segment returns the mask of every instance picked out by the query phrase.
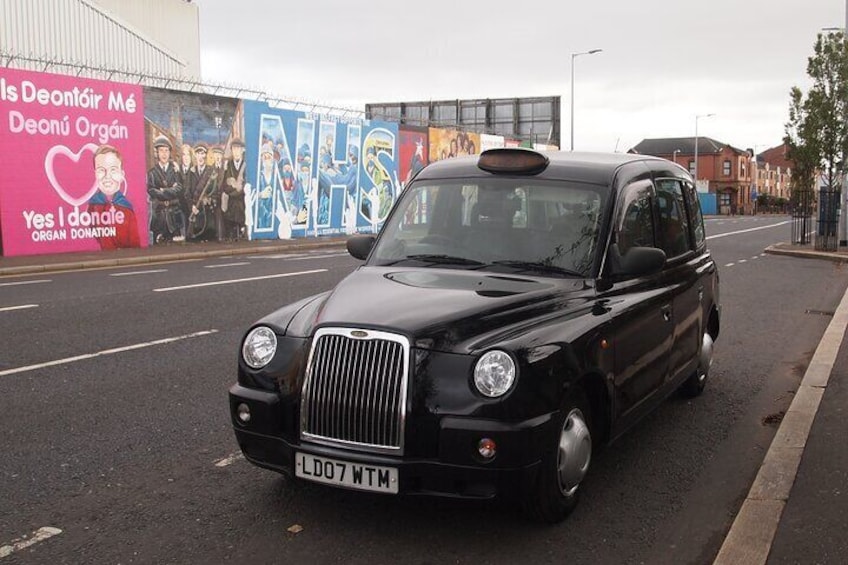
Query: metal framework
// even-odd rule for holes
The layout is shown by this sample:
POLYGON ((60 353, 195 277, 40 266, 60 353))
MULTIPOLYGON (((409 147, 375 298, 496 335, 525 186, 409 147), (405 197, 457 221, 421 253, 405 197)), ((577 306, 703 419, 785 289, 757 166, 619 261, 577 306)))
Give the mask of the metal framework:
POLYGON ((365 113, 361 110, 300 98, 277 95, 258 88, 235 84, 212 83, 182 76, 155 75, 126 68, 108 68, 84 62, 52 57, 14 53, 0 48, 0 67, 55 73, 102 80, 130 83, 151 87, 267 102, 273 108, 294 110, 329 116, 342 119, 364 119, 365 113))
POLYGON ((475 99, 384 103, 366 103, 365 114, 368 119, 381 119, 416 126, 449 128, 503 136, 523 141, 558 144, 560 140, 560 96, 542 97, 491 99, 475 99))

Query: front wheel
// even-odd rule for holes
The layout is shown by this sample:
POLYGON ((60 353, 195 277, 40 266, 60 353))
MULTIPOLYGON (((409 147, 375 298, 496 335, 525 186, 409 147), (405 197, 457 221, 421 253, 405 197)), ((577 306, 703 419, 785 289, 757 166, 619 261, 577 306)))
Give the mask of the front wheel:
POLYGON ((576 506, 579 494, 579 488, 590 467, 592 453, 591 414, 588 401, 583 393, 579 391, 564 402, 556 441, 543 459, 541 468, 534 483, 530 484, 523 499, 524 510, 531 518, 548 523, 557 523, 566 518, 576 506))

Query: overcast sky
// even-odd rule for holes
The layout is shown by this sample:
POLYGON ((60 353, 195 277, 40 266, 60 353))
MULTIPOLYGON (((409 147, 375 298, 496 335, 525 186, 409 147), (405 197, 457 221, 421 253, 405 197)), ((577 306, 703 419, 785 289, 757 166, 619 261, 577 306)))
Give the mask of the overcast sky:
POLYGON ((575 58, 575 150, 625 151, 644 138, 694 136, 696 114, 716 113, 715 117, 699 119, 699 134, 742 148, 756 147, 758 152, 781 142, 792 85, 807 89, 806 65, 818 33, 823 27, 844 26, 847 0, 698 0, 483 1, 429 0, 425 2, 318 0, 302 3, 249 0, 195 0, 200 8, 202 76, 207 81, 254 85, 280 95, 363 109, 364 103, 562 95, 562 145, 569 147, 571 54, 598 48, 604 52, 575 58))

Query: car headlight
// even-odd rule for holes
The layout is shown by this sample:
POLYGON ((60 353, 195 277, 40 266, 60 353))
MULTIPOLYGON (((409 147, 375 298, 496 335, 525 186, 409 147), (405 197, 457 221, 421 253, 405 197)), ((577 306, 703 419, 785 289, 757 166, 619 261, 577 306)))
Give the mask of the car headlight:
POLYGON ((247 365, 254 369, 260 369, 269 363, 275 354, 277 347, 277 336, 271 328, 264 326, 258 326, 249 332, 244 341, 242 349, 242 356, 247 365))
POLYGON ((474 383, 479 392, 487 397, 494 398, 504 395, 511 387, 515 379, 516 371, 515 363, 510 355, 503 351, 493 350, 482 355, 475 365, 474 374, 474 383))

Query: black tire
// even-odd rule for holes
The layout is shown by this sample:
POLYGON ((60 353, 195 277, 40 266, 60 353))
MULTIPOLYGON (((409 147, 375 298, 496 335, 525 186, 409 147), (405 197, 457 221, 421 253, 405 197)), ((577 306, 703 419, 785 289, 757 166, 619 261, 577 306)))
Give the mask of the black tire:
POLYGON ((523 510, 531 519, 550 524, 561 522, 573 511, 577 504, 580 492, 580 485, 591 463, 592 449, 592 416, 589 402, 585 394, 581 389, 566 398, 558 416, 555 437, 550 438, 549 447, 534 481, 526 485, 522 501, 523 510), (561 473, 560 464, 567 451, 574 455, 570 460, 576 462, 571 468, 571 473, 561 473), (570 430, 573 437, 571 444, 572 449, 562 450, 561 443, 570 430))
POLYGON ((713 345, 713 341, 712 337, 709 333, 705 333, 702 341, 702 345, 699 354, 699 361, 698 366, 695 370, 680 387, 680 393, 687 398, 693 398, 701 395, 705 388, 707 382, 712 361, 713 345))

